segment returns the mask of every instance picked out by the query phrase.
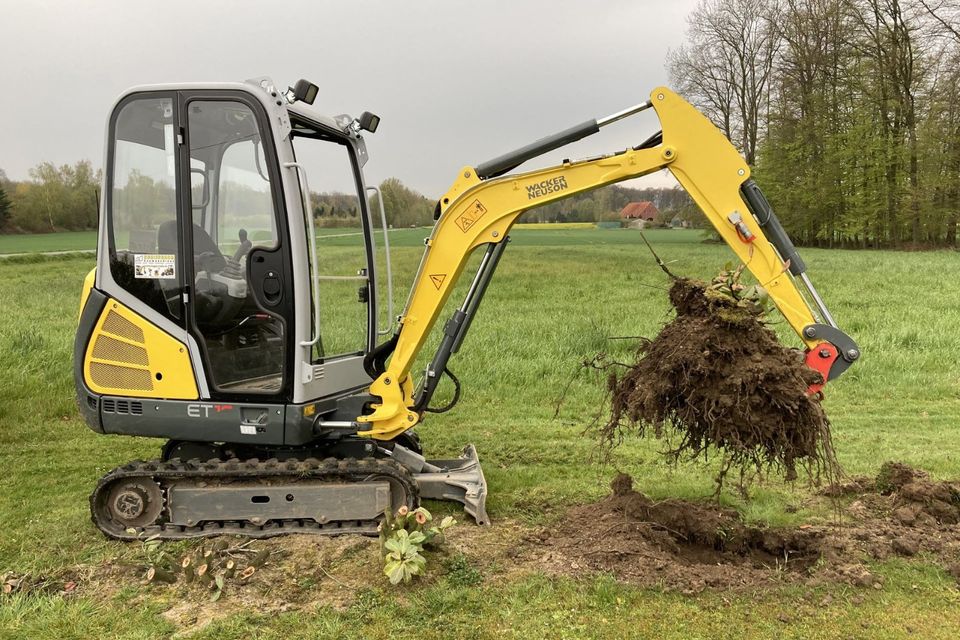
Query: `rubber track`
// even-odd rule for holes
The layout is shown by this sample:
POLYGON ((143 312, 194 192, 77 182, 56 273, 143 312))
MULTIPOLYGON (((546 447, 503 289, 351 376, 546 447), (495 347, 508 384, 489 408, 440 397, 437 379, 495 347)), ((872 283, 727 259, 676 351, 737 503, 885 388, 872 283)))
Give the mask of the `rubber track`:
POLYGON ((134 461, 113 470, 101 478, 90 496, 91 519, 106 536, 121 540, 136 540, 157 534, 160 539, 177 540, 225 535, 240 535, 252 538, 264 538, 295 533, 334 535, 350 533, 373 534, 377 532, 378 520, 334 522, 324 524, 305 519, 272 520, 260 525, 238 521, 205 521, 202 526, 188 527, 163 522, 167 516, 165 508, 155 524, 139 528, 135 534, 128 533, 111 519, 105 508, 106 496, 112 483, 119 480, 137 478, 158 483, 165 497, 169 481, 198 480, 208 484, 246 480, 296 482, 308 481, 361 482, 371 475, 389 476, 407 487, 408 507, 413 508, 419 504, 419 489, 411 474, 403 467, 388 459, 324 459, 309 458, 301 460, 238 460, 182 461, 175 459, 168 461, 134 461))

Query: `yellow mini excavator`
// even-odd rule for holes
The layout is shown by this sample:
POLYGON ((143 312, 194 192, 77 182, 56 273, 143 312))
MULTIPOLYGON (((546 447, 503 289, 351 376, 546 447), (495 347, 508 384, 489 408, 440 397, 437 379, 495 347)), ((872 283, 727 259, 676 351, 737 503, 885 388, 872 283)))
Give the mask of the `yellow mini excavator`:
POLYGON ((140 86, 120 96, 108 120, 97 264, 84 283, 74 355, 78 404, 87 424, 98 433, 164 438, 159 458, 121 465, 101 478, 89 499, 93 521, 106 535, 124 540, 147 534, 170 540, 233 533, 257 538, 296 532, 327 534, 374 531, 385 510, 417 506, 421 498, 459 501, 478 524, 487 524, 485 479, 472 444, 456 459, 426 460, 413 430, 428 412, 446 409, 458 399, 460 386, 447 364, 460 347, 506 247, 512 225, 524 211, 572 195, 667 168, 691 196, 738 258, 746 264, 805 344, 807 363, 830 381, 859 357, 858 347, 836 324, 805 273, 807 269, 735 148, 701 113, 667 88, 655 88, 646 102, 601 119, 588 121, 479 165, 463 167, 436 207, 435 223, 403 313, 392 320, 387 226, 382 203, 375 213, 362 172, 367 156, 363 135, 375 132, 380 118, 366 111, 360 117, 320 115, 312 106, 319 89, 303 79, 285 91, 267 77, 244 82, 140 86), (641 143, 618 152, 523 173, 509 173, 526 161, 597 132, 600 128, 649 108, 656 111, 662 129, 641 143), (438 349, 418 380, 411 369, 474 250, 483 254, 465 298, 444 323, 438 349), (313 203, 308 178, 318 185, 339 170, 353 189, 348 206, 338 199, 313 203), (344 212, 354 215, 359 231, 338 234, 316 227, 317 212, 344 212), (433 407, 431 401, 444 375, 457 389, 448 407, 433 407), (356 249, 350 258, 326 248, 338 241, 356 249))

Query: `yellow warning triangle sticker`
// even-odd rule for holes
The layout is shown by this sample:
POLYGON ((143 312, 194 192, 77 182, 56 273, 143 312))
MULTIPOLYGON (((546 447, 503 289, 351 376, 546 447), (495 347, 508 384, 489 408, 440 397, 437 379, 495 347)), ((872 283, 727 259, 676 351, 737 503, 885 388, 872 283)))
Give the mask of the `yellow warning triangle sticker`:
POLYGON ((446 274, 430 274, 429 276, 435 287, 439 290, 445 279, 446 274))

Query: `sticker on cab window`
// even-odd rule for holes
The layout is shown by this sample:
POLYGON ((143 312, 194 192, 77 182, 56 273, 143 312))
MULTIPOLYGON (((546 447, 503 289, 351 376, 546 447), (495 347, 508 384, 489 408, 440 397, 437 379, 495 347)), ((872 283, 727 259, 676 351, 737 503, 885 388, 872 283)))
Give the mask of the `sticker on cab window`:
POLYGON ((176 279, 175 266, 175 255, 171 254, 136 254, 134 266, 135 268, 135 278, 154 279, 176 279))

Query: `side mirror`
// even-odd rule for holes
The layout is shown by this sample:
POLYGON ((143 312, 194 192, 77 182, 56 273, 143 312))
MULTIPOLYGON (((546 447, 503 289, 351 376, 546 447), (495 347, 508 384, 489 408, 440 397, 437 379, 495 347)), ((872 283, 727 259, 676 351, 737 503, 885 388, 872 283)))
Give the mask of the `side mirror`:
POLYGON ((370 112, 364 111, 358 120, 360 128, 374 134, 378 127, 380 121, 380 117, 370 112))

